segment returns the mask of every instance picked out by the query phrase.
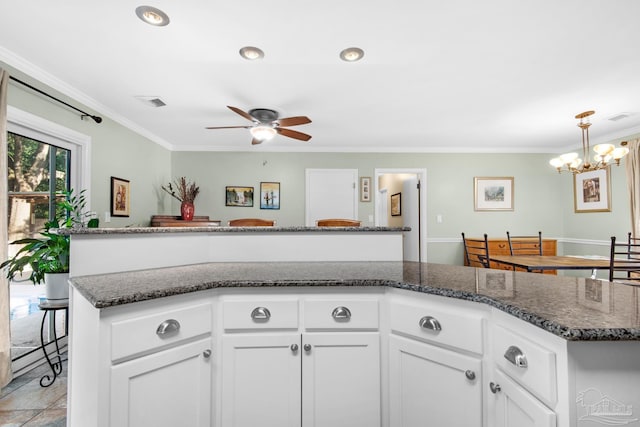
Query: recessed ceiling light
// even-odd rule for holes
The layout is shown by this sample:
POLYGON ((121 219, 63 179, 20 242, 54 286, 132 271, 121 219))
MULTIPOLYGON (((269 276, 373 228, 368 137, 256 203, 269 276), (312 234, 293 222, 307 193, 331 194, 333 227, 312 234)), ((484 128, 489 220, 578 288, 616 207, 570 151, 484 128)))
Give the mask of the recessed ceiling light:
POLYGON ((241 48, 239 52, 242 57, 248 60, 255 60, 260 59, 264 57, 264 52, 260 49, 256 47, 248 46, 241 48))
POLYGON ((350 47, 340 52, 340 58, 345 61, 350 62, 354 62, 360 60, 364 56, 364 52, 362 49, 355 47, 350 47))
POLYGON ((149 6, 138 6, 135 11, 137 16, 142 20, 147 23, 151 25, 158 26, 164 26, 168 25, 170 21, 168 16, 162 11, 156 8, 149 6))

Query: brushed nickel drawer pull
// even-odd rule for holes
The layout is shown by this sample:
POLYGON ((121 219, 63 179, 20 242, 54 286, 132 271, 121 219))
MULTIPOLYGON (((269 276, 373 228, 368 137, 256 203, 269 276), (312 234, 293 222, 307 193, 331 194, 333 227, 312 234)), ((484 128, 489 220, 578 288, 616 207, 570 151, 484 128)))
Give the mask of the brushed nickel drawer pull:
POLYGON ((265 322, 269 320, 271 316, 271 314, 269 310, 265 307, 257 307, 252 311, 251 316, 251 318, 256 321, 261 321, 265 322))
POLYGON ((442 330, 441 324, 438 320, 431 316, 425 316, 420 319, 419 324, 421 328, 431 330, 438 331, 442 330))
POLYGON ((506 359, 514 365, 521 368, 528 368, 528 363, 526 357, 522 351, 516 346, 510 346, 507 350, 504 355, 505 359, 506 359))
POLYGON ((170 335, 177 333, 180 329, 180 324, 177 320, 173 319, 169 319, 164 321, 157 327, 156 334, 162 338, 164 338, 170 335))
POLYGON ((351 312, 348 308, 343 306, 339 306, 334 309, 332 313, 332 317, 337 321, 346 321, 350 320, 351 316, 351 312))

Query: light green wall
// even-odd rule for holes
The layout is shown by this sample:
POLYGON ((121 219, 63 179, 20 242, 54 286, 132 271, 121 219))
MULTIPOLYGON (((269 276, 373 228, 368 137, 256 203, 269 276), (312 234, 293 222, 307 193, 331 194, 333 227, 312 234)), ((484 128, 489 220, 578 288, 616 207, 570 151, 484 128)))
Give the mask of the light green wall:
MULTIPOLYGON (((184 176, 198 184, 202 190, 196 201, 196 215, 206 215, 224 222, 235 217, 275 218, 280 226, 304 225, 305 168, 357 168, 360 176, 374 177, 374 169, 423 168, 427 170, 427 210, 428 258, 429 262, 462 263, 461 232, 472 235, 504 236, 507 229, 519 233, 531 233, 542 230, 544 236, 571 239, 587 239, 593 241, 592 245, 565 243, 559 245, 559 253, 606 253, 606 243, 611 235, 624 236, 630 228, 627 188, 624 167, 611 167, 612 212, 574 214, 572 176, 557 174, 547 163, 552 154, 534 154, 316 153, 210 152, 171 152, 106 117, 100 125, 88 120, 80 120, 77 114, 27 90, 10 85, 8 101, 10 105, 72 129, 91 137, 91 208, 100 214, 101 226, 112 227, 147 225, 152 214, 179 214, 179 204, 159 188, 177 177, 184 176), (473 208, 473 180, 475 176, 488 177, 514 176, 514 212, 475 212, 473 208), (253 208, 225 207, 224 187, 228 185, 254 186, 257 195, 260 181, 276 181, 281 183, 281 210, 260 210, 257 201, 253 208), (104 212, 109 212, 110 176, 131 180, 132 209, 130 218, 113 218, 110 224, 103 223, 104 212), (436 223, 436 215, 442 215, 443 223, 436 223)), ((368 226, 369 215, 374 215, 374 204, 360 202, 359 219, 368 226)), ((90 110, 44 86, 37 86, 84 110, 90 110)))
MULTIPOLYGON (((147 225, 152 214, 163 213, 165 200, 157 195, 157 188, 171 177, 171 152, 142 136, 104 116, 102 123, 97 124, 92 120, 81 120, 79 114, 22 86, 10 83, 7 104, 91 137, 91 175, 88 187, 90 191, 90 208, 99 214, 101 227, 120 227, 136 225, 147 225), (104 223, 104 213, 110 211, 110 180, 111 176, 129 180, 131 189, 131 217, 113 217, 110 223, 104 223)), ((36 84, 37 87, 85 111, 91 112, 90 109, 40 84, 36 84)), ((9 69, 11 74, 24 81, 27 79, 9 69)), ((8 68, 4 64, 0 63, 0 67, 8 68)))

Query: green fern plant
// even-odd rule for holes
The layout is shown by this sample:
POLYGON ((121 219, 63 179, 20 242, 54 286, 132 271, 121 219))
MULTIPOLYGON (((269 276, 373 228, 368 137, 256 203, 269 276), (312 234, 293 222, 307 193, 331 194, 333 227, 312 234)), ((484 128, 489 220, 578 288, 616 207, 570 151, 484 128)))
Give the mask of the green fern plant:
POLYGON ((54 229, 81 227, 97 228, 98 220, 89 218, 90 214, 85 212, 86 202, 84 194, 85 190, 80 191, 76 196, 72 190, 58 193, 65 198, 56 203, 56 217, 45 223, 44 229, 40 234, 40 238, 25 238, 14 241, 9 244, 25 245, 12 257, 0 264, 0 269, 6 269, 8 279, 13 279, 17 274, 21 274, 26 267, 30 265, 31 271, 29 278, 34 284, 43 283, 45 273, 65 273, 69 271, 70 248, 70 236, 57 234, 54 229))

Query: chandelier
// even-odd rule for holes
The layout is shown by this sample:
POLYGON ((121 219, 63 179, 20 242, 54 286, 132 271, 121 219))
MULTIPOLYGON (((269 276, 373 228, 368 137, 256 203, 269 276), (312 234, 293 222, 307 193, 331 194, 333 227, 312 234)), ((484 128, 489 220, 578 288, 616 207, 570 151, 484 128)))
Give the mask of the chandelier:
POLYGON ((581 128, 582 134, 582 153, 584 160, 576 152, 566 153, 550 160, 549 163, 560 172, 570 172, 575 174, 603 169, 610 165, 612 160, 619 166, 620 160, 629 152, 626 141, 621 142, 621 147, 616 147, 612 144, 598 144, 593 147, 595 154, 593 158, 593 164, 589 159, 590 146, 589 139, 589 128, 591 124, 588 118, 596 112, 594 111, 586 111, 575 116, 579 121, 577 126, 581 128))

